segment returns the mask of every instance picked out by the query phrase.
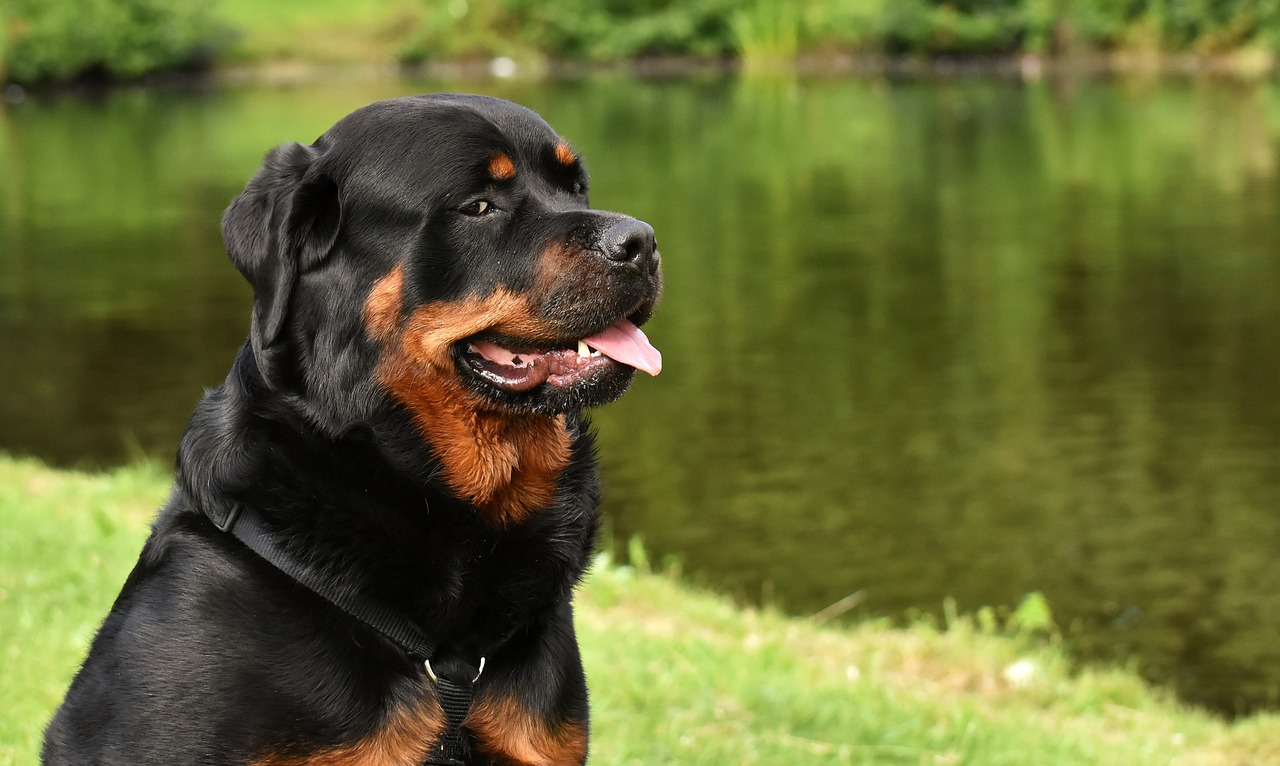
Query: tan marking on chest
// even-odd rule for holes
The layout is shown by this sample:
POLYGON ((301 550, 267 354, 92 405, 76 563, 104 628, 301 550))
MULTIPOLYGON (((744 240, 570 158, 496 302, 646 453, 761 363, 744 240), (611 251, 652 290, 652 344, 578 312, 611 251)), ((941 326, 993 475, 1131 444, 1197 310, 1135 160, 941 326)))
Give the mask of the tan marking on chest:
POLYGON ((464 725, 476 735, 480 750, 504 766, 578 766, 584 763, 587 755, 588 733, 584 722, 569 722, 556 726, 532 715, 513 699, 507 698, 477 700, 464 725))
POLYGON ((336 745, 308 754, 273 754, 254 760, 251 766, 420 766, 433 746, 440 738, 446 727, 443 711, 434 699, 426 699, 412 708, 401 708, 393 712, 385 723, 367 736, 355 742, 336 745))

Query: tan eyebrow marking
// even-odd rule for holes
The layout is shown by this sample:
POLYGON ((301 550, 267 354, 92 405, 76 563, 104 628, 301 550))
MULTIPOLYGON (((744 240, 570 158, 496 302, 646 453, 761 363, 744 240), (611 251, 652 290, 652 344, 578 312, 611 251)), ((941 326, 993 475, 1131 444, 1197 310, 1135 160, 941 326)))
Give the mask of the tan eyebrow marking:
POLYGON ((556 158, 561 164, 568 165, 572 165, 578 160, 573 151, 564 143, 561 143, 556 146, 555 153, 556 158))
POLYGON ((488 165, 488 171, 490 176, 495 180, 504 181, 515 177, 516 173, 516 168, 514 163, 508 155, 500 152, 490 157, 488 165))

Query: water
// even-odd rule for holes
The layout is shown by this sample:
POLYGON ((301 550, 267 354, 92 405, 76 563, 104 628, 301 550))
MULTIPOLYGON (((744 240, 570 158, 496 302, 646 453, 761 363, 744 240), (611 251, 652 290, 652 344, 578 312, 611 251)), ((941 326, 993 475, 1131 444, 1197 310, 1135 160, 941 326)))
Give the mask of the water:
POLYGON ((347 111, 374 99, 438 89, 470 89, 516 99, 544 113, 588 159, 596 206, 633 213, 656 226, 669 292, 649 334, 665 354, 666 370, 596 416, 604 452, 608 518, 617 539, 641 536, 655 556, 677 555, 692 578, 750 601, 765 598, 805 614, 861 591, 861 616, 938 612, 948 596, 963 610, 1017 603, 1027 592, 1043 592, 1080 657, 1131 661, 1190 700, 1232 713, 1280 702, 1280 173, 1280 90, 1216 82, 1035 84, 983 81, 604 79, 550 83, 351 82, 290 88, 240 87, 197 93, 122 91, 95 101, 33 98, 0 114, 0 449, 66 464, 105 465, 146 453, 168 459, 201 388, 218 384, 247 329, 249 293, 220 250, 218 216, 270 147, 285 140, 311 140, 347 111))

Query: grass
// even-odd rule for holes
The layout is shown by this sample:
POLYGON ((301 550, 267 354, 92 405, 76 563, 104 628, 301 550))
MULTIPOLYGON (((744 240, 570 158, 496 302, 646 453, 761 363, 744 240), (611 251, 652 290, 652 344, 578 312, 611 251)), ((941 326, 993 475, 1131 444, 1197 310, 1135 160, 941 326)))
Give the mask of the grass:
POLYGON ((216 16, 234 32, 235 38, 225 57, 229 63, 253 63, 289 61, 323 65, 332 64, 346 65, 385 62, 395 59, 404 43, 407 31, 417 26, 424 11, 421 3, 411 0, 275 0, 270 3, 253 0, 220 0, 215 7, 216 16))
POLYGON ((0 4, 0 82, 7 75, 20 82, 62 81, 89 73, 128 77, 208 62, 279 82, 331 75, 341 68, 386 73, 400 63, 446 62, 475 64, 501 54, 521 61, 526 71, 546 72, 553 61, 622 62, 659 55, 713 62, 736 55, 745 74, 764 74, 792 70, 800 57, 843 69, 852 55, 872 65, 883 55, 911 58, 981 54, 1002 57, 1030 54, 1087 69, 1102 67, 1118 71, 1207 70, 1257 76, 1275 71, 1280 40, 1280 13, 1265 2, 1193 3, 1173 14, 1167 0, 1073 3, 1062 0, 991 0, 957 3, 922 0, 753 0, 747 2, 650 0, 644 3, 510 0, 216 0, 13 0, 0 4))
MULTIPOLYGON (((578 597, 578 623, 593 694, 593 766, 672 763, 688 766, 739 764, 890 764, 1012 766, 1063 764, 1217 766, 1280 764, 1280 717, 1269 715, 1229 724, 1178 704, 1129 673, 1112 668, 1075 671, 1053 642, 992 633, 973 619, 953 617, 944 631, 923 624, 901 630, 874 621, 836 628, 766 610, 743 610, 716 596, 688 588, 670 576, 619 565, 602 556, 578 597)), ((0 692, 0 766, 36 763, 40 733, 144 539, 149 519, 167 491, 168 475, 146 464, 98 475, 50 470, 33 461, 0 458, 0 657, 4 680, 0 692)))
POLYGON ((731 17, 731 25, 742 60, 746 72, 765 72, 784 68, 793 62, 800 49, 800 12, 793 0, 756 0, 735 10, 731 17))
POLYGON ((788 70, 802 53, 942 55, 964 54, 1062 56, 1074 62, 1129 71, 1190 66, 1259 75, 1275 69, 1280 14, 1261 17, 1242 6, 1218 13, 1202 6, 1179 17, 1179 26, 1169 24, 1160 1, 1146 0, 1100 9, 1043 0, 1018 0, 954 4, 909 0, 821 0, 801 4, 788 0, 752 0, 740 3, 649 3, 649 12, 626 11, 627 4, 549 3, 550 16, 529 11, 540 4, 507 0, 273 0, 218 0, 212 11, 232 36, 230 46, 219 46, 221 64, 316 66, 388 64, 398 61, 484 58, 500 53, 521 58, 596 58, 609 61, 655 51, 713 58, 726 52, 717 38, 720 25, 729 27, 730 45, 748 74, 788 70), (567 36, 548 32, 548 18, 558 19, 551 26, 575 31, 567 36), (1055 35, 1070 38, 1065 50, 1055 50, 1055 35), (633 37, 648 41, 638 46, 618 43, 633 37), (613 43, 599 43, 607 31, 613 43))

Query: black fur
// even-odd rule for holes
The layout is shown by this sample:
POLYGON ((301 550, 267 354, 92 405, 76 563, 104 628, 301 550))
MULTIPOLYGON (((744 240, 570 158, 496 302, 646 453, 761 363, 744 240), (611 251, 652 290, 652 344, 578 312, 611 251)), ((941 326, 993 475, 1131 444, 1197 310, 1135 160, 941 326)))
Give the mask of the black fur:
MULTIPOLYGON (((376 371, 390 351, 370 335, 362 313, 373 285, 399 265, 404 275, 401 313, 505 289, 523 295, 535 290, 539 254, 552 242, 570 244, 586 261, 610 253, 606 233, 622 216, 588 210, 584 170, 547 155, 561 140, 537 115, 513 104, 484 97, 441 95, 382 101, 347 116, 311 146, 284 145, 268 154, 260 171, 226 211, 223 230, 229 256, 255 289, 252 331, 225 382, 201 401, 181 441, 173 492, 48 730, 42 758, 46 764, 243 764, 271 756, 300 758, 367 739, 393 714, 433 694, 421 668, 376 633, 288 578, 210 522, 205 512, 238 504, 252 506, 280 544, 332 582, 394 605, 442 642, 441 659, 487 657, 476 697, 513 700, 550 729, 587 719, 587 691, 572 624, 571 593, 589 561, 597 528, 598 483, 591 439, 579 409, 619 396, 633 372, 624 366, 574 390, 502 391, 466 372, 461 345, 451 349, 460 386, 484 408, 523 417, 562 417, 571 439, 569 462, 558 475, 552 503, 508 524, 486 516, 441 480, 441 460, 406 407, 381 384, 376 371), (519 168, 515 180, 499 183, 485 176, 485 162, 496 152, 507 153, 519 168), (492 199, 497 213, 477 217, 465 205, 477 196, 492 199)), ((567 340, 602 329, 626 314, 639 324, 649 317, 660 287, 656 251, 639 264, 595 265, 591 276, 536 297, 541 323, 567 340)), ((470 764, 516 763, 476 743, 470 764)))

